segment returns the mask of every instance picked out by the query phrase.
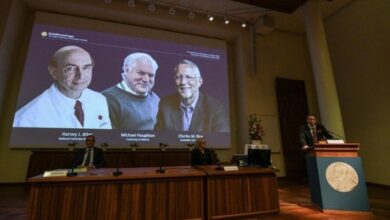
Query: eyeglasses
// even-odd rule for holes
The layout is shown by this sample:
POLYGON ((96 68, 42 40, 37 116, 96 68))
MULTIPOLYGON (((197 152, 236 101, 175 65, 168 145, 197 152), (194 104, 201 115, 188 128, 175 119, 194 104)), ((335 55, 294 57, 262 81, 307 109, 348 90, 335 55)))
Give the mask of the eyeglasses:
POLYGON ((175 76, 174 78, 177 83, 179 83, 184 79, 188 82, 194 82, 196 78, 200 78, 198 77, 192 77, 187 75, 183 76, 184 75, 177 75, 179 76, 175 76))
POLYGON ((80 66, 82 67, 75 65, 69 65, 63 68, 63 70, 65 73, 70 75, 71 74, 76 74, 74 73, 83 71, 84 72, 91 73, 94 66, 92 65, 94 64, 87 64, 89 65, 80 66))

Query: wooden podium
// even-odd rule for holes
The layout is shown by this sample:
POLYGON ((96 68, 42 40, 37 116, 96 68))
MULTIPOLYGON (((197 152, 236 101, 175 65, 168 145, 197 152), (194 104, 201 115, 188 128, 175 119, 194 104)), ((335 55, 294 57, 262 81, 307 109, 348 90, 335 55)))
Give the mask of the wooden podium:
POLYGON ((358 154, 359 148, 359 143, 354 143, 328 144, 316 144, 312 150, 306 155, 306 159, 311 195, 311 203, 325 212, 340 211, 369 212, 368 198, 367 193, 365 179, 361 159, 358 154))

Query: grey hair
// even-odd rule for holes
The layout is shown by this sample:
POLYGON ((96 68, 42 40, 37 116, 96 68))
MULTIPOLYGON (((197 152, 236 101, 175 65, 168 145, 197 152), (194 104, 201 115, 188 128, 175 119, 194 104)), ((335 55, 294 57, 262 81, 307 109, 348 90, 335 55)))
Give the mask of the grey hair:
POLYGON ((154 74, 156 72, 158 68, 158 64, 157 63, 149 54, 138 52, 130 54, 124 59, 123 67, 122 68, 123 72, 122 73, 122 77, 128 70, 132 70, 135 67, 137 59, 138 60, 145 60, 149 62, 152 66, 154 74))
POLYGON ((190 65, 189 66, 190 68, 194 70, 196 77, 198 77, 202 78, 199 68, 195 63, 189 60, 185 59, 183 60, 181 60, 174 68, 174 73, 176 74, 178 70, 179 65, 184 64, 190 65))

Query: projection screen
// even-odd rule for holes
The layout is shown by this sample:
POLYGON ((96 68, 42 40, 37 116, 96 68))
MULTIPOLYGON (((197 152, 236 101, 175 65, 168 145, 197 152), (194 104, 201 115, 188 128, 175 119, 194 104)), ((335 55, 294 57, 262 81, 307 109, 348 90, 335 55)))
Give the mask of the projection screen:
POLYGON ((89 133, 95 135, 98 143, 106 143, 113 148, 123 148, 135 143, 141 148, 155 148, 164 143, 173 148, 185 148, 199 137, 206 138, 209 146, 216 148, 230 148, 230 124, 227 51, 226 41, 159 30, 42 12, 38 12, 35 17, 26 55, 9 146, 13 148, 65 148, 72 143, 81 143, 89 133), (134 53, 150 56, 158 65, 153 77, 153 69, 137 69, 140 63, 124 64, 125 58, 134 53), (82 119, 76 115, 75 103, 78 99, 82 101, 82 119), (126 75, 128 70, 138 77, 138 81, 126 75), (79 97, 70 97, 70 94, 75 91, 81 92, 79 97), (141 95, 137 93, 137 89, 145 91, 141 95), (193 100, 193 106, 185 106, 193 100), (83 51, 84 55, 73 51, 83 51))

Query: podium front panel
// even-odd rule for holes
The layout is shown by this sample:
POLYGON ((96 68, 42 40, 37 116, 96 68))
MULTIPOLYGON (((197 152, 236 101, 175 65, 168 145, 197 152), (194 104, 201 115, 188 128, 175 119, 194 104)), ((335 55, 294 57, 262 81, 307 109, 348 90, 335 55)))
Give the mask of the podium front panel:
POLYGON ((320 209, 325 210, 356 211, 365 212, 369 212, 368 198, 364 174, 360 157, 350 158, 352 157, 316 157, 307 155, 306 159, 307 163, 312 203, 319 207, 320 209))

